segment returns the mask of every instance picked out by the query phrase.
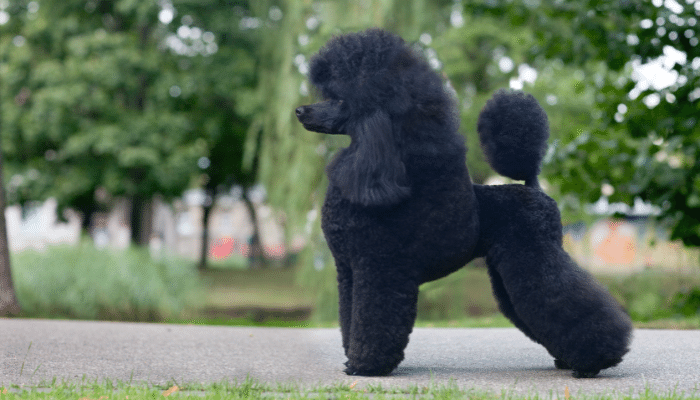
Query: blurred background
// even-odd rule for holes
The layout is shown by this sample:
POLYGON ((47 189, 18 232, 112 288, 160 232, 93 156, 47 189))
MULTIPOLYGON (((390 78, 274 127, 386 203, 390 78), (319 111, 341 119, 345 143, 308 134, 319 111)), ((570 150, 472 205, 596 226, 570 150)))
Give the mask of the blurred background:
MULTIPOLYGON (((319 212, 327 184, 323 168, 346 139, 306 132, 295 119, 294 108, 319 100, 306 80, 310 58, 332 35, 380 26, 399 34, 421 51, 458 96, 470 172, 475 183, 505 184, 485 163, 475 130, 477 113, 496 89, 509 87, 533 93, 550 115, 551 137, 541 176, 545 191, 559 203, 565 229, 565 247, 579 264, 596 275, 626 307, 639 326, 700 327, 700 28, 700 0, 400 0, 313 1, 297 0, 218 1, 214 0, 0 0, 0 117, 2 186, 5 212, 0 214, 0 245, 0 314, 33 317, 297 326, 334 324, 338 317, 334 264, 320 230, 319 212)), ((482 259, 449 277, 423 286, 419 301, 419 324, 457 326, 506 326, 494 303, 482 259)))

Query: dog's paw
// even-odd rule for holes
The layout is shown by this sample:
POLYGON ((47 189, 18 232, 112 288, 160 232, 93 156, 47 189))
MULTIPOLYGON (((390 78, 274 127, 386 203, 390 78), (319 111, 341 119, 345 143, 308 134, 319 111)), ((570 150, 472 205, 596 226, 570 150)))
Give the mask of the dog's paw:
POLYGON ((348 375, 352 376, 356 375, 360 375, 358 370, 355 369, 347 365, 349 363, 347 362, 345 363, 346 367, 344 370, 344 372, 348 375))
POLYGON ((356 376, 382 376, 387 375, 394 369, 390 368, 358 368, 353 366, 350 361, 345 362, 346 367, 344 371, 347 375, 356 376))
POLYGON ((572 372, 572 376, 575 378, 592 378, 596 377, 599 372, 599 370, 593 371, 582 371, 574 369, 572 372))
POLYGON ((569 364, 564 361, 559 359, 555 359, 554 362, 555 367, 558 369, 562 369, 567 370, 572 369, 572 368, 569 364))

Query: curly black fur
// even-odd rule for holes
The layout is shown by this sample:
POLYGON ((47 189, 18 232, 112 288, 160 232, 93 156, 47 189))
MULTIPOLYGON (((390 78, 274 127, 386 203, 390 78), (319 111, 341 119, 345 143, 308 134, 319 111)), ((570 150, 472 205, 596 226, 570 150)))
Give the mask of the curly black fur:
POLYGON ((340 303, 340 322, 348 375, 386 375, 402 361, 415 318, 418 289, 422 283, 449 275, 476 257, 486 257, 490 278, 500 309, 521 331, 550 351, 558 368, 572 368, 575 377, 589 377, 620 362, 628 349, 631 333, 631 322, 619 304, 587 273, 576 265, 562 249, 562 229, 557 204, 540 190, 537 179, 548 136, 547 116, 532 96, 508 91, 497 92, 481 113, 477 127, 488 160, 497 171, 512 178, 526 181, 526 185, 485 186, 472 184, 465 162, 466 147, 458 129, 456 101, 423 57, 397 36, 377 28, 332 38, 311 61, 309 78, 325 99, 320 103, 296 108, 297 118, 307 129, 321 133, 350 135, 351 145, 341 150, 327 168, 329 183, 322 214, 322 228, 336 262, 340 303))
POLYGON ((529 186, 536 186, 541 162, 546 150, 546 143, 549 136, 549 128, 547 115, 532 95, 523 93, 502 90, 495 93, 493 97, 486 104, 479 117, 477 127, 484 152, 489 162, 498 173, 516 180, 524 180, 529 186))

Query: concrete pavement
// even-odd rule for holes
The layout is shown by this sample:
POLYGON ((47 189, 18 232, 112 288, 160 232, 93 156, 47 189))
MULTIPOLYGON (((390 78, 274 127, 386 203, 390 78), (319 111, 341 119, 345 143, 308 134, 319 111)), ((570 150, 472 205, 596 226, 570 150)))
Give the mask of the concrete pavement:
POLYGON ((550 355, 515 329, 493 329, 423 328, 415 329, 406 352, 406 359, 391 376, 378 378, 350 377, 342 373, 344 359, 339 329, 308 329, 196 326, 132 323, 7 319, 0 319, 0 386, 12 384, 37 385, 54 379, 72 381, 103 379, 139 383, 206 383, 243 381, 248 376, 265 383, 291 383, 310 388, 341 383, 354 384, 358 387, 381 384, 383 388, 455 383, 460 387, 488 390, 498 394, 504 391, 515 393, 563 394, 566 386, 571 393, 639 393, 649 388, 661 393, 674 391, 700 396, 700 331, 635 330, 632 350, 618 367, 605 370, 595 379, 573 379, 568 371, 555 370, 550 355))

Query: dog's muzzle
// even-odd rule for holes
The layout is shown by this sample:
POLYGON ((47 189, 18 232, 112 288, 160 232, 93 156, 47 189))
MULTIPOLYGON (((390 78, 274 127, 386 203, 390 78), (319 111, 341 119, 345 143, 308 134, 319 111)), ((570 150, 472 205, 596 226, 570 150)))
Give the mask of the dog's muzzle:
POLYGON ((295 111, 298 120, 303 124, 304 128, 310 131, 329 134, 336 134, 340 133, 340 127, 343 121, 340 102, 328 101, 324 101, 319 103, 297 107, 295 111))

